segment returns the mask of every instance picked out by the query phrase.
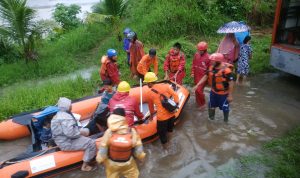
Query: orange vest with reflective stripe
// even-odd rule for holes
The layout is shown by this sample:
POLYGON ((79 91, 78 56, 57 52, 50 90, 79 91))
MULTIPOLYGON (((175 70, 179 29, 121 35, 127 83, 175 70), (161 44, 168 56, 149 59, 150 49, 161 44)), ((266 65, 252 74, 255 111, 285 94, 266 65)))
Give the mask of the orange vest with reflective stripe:
POLYGON ((110 61, 107 56, 103 56, 101 59, 101 64, 102 64, 99 73, 100 71, 100 75, 107 76, 107 65, 110 61))
POLYGON ((231 73, 231 69, 229 68, 234 67, 230 64, 228 64, 222 63, 220 68, 216 69, 212 66, 210 66, 208 76, 208 82, 214 92, 221 95, 228 94, 229 82, 227 78, 226 79, 226 74, 231 73))
POLYGON ((172 73, 177 72, 180 64, 180 59, 181 55, 180 54, 176 55, 172 56, 174 55, 170 55, 170 70, 172 73))
POLYGON ((130 132, 126 134, 119 134, 113 133, 112 136, 109 141, 109 158, 114 161, 119 162, 125 162, 129 161, 132 155, 132 133, 130 132))

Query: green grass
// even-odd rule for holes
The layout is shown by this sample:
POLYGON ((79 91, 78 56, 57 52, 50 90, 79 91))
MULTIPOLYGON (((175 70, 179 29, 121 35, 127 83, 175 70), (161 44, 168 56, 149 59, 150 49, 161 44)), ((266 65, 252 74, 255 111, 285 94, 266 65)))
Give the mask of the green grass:
POLYGON ((95 64, 96 60, 95 55, 90 51, 99 45, 107 38, 109 33, 110 28, 102 24, 94 24, 92 25, 88 25, 82 26, 68 33, 63 35, 58 39, 54 41, 42 42, 41 44, 42 46, 38 48, 39 56, 38 62, 32 62, 26 65, 23 60, 16 63, 10 64, 6 64, 0 65, 0 69, 1 73, 0 78, 0 87, 22 81, 27 80, 42 78, 55 75, 60 75, 71 72, 75 70, 87 67, 95 64))
POLYGON ((0 120, 6 119, 10 116, 21 112, 28 111, 39 108, 49 105, 53 105, 57 102, 58 98, 62 96, 67 97, 71 99, 75 99, 80 98, 84 96, 92 95, 96 90, 97 86, 98 72, 94 72, 91 80, 86 80, 80 77, 73 80, 71 79, 63 81, 57 82, 46 82, 42 84, 37 85, 36 83, 32 83, 25 86, 20 86, 16 88, 3 91, 0 100, 0 120))
POLYGON ((253 53, 252 59, 250 62, 250 74, 253 75, 260 73, 267 72, 273 72, 275 71, 273 67, 270 64, 270 53, 271 39, 271 35, 260 35, 256 36, 252 36, 251 45, 252 45, 253 53))

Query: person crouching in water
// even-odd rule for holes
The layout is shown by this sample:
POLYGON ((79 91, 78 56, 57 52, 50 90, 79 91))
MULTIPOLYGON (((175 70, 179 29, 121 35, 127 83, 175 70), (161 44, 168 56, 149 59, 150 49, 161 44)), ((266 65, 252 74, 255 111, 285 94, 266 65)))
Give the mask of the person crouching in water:
POLYGON ((73 151, 84 150, 83 163, 81 170, 84 171, 90 171, 94 168, 88 164, 96 155, 96 145, 93 139, 82 136, 81 131, 77 125, 77 121, 71 112, 72 107, 71 100, 67 98, 61 97, 58 101, 57 105, 58 105, 59 110, 53 118, 51 122, 51 129, 53 138, 58 147, 63 151, 73 151))
POLYGON ((117 90, 117 92, 112 98, 109 102, 108 107, 109 107, 111 112, 115 109, 118 108, 125 108, 126 118, 127 123, 130 127, 134 125, 134 116, 138 116, 136 117, 141 121, 144 116, 142 112, 140 111, 138 103, 135 98, 129 95, 130 90, 131 88, 128 82, 124 81, 123 81, 119 83, 117 90))
POLYGON ((100 144, 99 151, 96 159, 99 164, 104 163, 106 170, 106 176, 109 178, 118 178, 122 176, 130 178, 138 178, 139 172, 136 162, 134 158, 136 158, 141 161, 143 161, 146 155, 143 150, 141 139, 137 132, 134 128, 130 128, 127 123, 125 117, 125 110, 122 108, 116 108, 108 119, 108 128, 105 133, 100 144))
POLYGON ((233 101, 232 92, 233 92, 234 78, 232 73, 232 69, 233 67, 231 64, 225 63, 224 55, 220 53, 215 53, 211 55, 209 59, 211 60, 212 64, 209 68, 209 70, 206 75, 202 77, 202 78, 196 85, 193 89, 194 91, 201 85, 208 80, 209 84, 211 87, 209 106, 209 119, 213 120, 215 117, 215 108, 219 106, 219 109, 223 111, 224 117, 224 121, 228 123, 229 111, 229 103, 233 101))
MULTIPOLYGON (((196 85, 204 75, 206 75, 207 72, 210 65, 209 55, 207 51, 208 46, 206 42, 202 41, 197 44, 197 49, 199 50, 195 53, 194 58, 192 64, 191 73, 191 77, 195 78, 194 79, 194 84, 196 85)), ((203 111, 205 107, 205 102, 204 87, 205 87, 207 82, 204 82, 196 89, 195 94, 196 101, 201 110, 203 111)))
POLYGON ((173 130, 175 117, 174 113, 171 112, 164 108, 161 102, 161 93, 169 98, 172 97, 177 104, 178 106, 179 98, 176 92, 171 88, 169 84, 155 83, 158 79, 154 72, 149 72, 145 74, 144 83, 148 83, 147 84, 150 89, 148 93, 147 98, 149 109, 151 115, 150 117, 152 118, 155 111, 154 110, 154 105, 156 106, 157 114, 157 132, 164 149, 167 150, 168 148, 168 134, 170 137, 170 134, 173 130))

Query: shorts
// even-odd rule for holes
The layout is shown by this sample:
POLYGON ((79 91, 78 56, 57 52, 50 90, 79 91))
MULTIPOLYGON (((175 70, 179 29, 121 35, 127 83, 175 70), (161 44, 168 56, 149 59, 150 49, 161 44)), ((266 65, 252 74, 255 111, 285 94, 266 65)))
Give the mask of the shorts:
POLYGON ((229 109, 229 104, 227 100, 228 94, 222 95, 220 95, 212 91, 211 90, 210 95, 209 108, 214 108, 219 107, 220 110, 223 110, 223 112, 229 112, 230 108, 229 109))
POLYGON ((167 143, 168 139, 167 136, 167 132, 173 132, 175 118, 174 116, 166 120, 162 121, 157 121, 157 132, 159 136, 161 143, 163 144, 167 143))

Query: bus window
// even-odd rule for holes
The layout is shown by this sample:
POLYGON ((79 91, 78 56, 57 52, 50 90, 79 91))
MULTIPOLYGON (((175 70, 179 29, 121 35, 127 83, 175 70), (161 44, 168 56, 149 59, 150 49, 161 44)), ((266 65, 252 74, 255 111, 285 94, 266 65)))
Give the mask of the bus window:
POLYGON ((284 44, 285 45, 290 46, 294 46, 294 48, 296 48, 300 49, 300 0, 283 0, 281 10, 279 22, 277 29, 276 43, 284 44))

